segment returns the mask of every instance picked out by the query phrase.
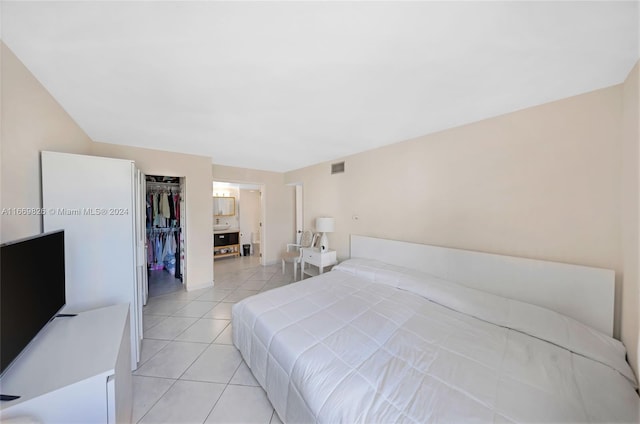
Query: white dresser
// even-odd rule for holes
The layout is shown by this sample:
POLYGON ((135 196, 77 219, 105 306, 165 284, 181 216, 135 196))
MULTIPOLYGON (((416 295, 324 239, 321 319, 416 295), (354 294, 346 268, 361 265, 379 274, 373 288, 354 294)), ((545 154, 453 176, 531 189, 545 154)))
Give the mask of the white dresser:
POLYGON ((5 395, 19 395, 18 400, 0 402, 0 421, 26 416, 41 423, 129 423, 132 416, 132 377, 130 367, 130 337, 129 304, 120 304, 83 312, 74 317, 57 318, 45 327, 5 373, 0 380, 0 392, 5 395))

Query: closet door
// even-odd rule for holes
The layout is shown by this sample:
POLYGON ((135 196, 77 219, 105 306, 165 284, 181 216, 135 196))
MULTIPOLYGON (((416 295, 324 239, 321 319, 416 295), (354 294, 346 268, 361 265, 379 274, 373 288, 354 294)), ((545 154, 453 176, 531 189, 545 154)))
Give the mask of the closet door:
POLYGON ((147 258, 148 258, 147 253, 148 244, 146 230, 146 212, 147 208, 146 187, 146 175, 141 171, 137 169, 138 180, 137 184, 138 194, 137 198, 139 206, 137 214, 138 242, 138 268, 140 273, 140 277, 138 283, 140 285, 142 294, 142 304, 146 306, 148 299, 148 276, 147 271, 148 267, 147 258))
POLYGON ((137 303, 135 211, 134 194, 135 169, 132 161, 99 157, 52 152, 42 152, 41 158, 43 206, 47 212, 43 217, 44 231, 65 229, 66 311, 79 312, 125 302, 130 304, 130 317, 132 369, 137 369, 138 347, 138 334, 136 330, 142 312, 137 303))
POLYGON ((143 337, 143 319, 142 312, 143 306, 147 301, 147 267, 146 244, 146 193, 145 174, 134 167, 132 172, 135 177, 134 186, 134 197, 135 211, 134 216, 136 240, 136 296, 137 314, 136 321, 137 325, 135 330, 137 343, 137 361, 140 362, 141 345, 143 337))

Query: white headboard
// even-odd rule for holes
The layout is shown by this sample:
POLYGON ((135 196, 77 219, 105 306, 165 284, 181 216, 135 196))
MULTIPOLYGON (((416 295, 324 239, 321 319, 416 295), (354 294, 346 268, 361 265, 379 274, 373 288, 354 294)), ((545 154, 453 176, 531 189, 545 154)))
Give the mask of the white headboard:
POLYGON ((613 335, 615 272, 611 270, 492 254, 355 235, 351 235, 351 258, 368 258, 429 273, 438 277, 505 297, 539 305, 571 317, 610 336, 613 335))

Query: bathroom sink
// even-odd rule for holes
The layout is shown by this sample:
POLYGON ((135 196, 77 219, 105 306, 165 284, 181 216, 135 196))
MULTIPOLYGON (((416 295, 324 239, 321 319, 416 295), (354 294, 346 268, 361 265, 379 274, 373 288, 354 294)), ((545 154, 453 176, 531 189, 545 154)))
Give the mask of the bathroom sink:
POLYGON ((224 230, 229 228, 231 226, 228 224, 214 224, 214 231, 224 230))

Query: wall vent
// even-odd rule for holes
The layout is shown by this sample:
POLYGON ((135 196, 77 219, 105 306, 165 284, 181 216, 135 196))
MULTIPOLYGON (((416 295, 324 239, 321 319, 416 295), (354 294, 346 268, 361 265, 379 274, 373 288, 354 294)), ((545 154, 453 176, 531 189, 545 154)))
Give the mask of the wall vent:
POLYGON ((344 173, 345 169, 345 163, 343 160, 342 162, 334 163, 331 166, 331 174, 333 174, 344 173))

